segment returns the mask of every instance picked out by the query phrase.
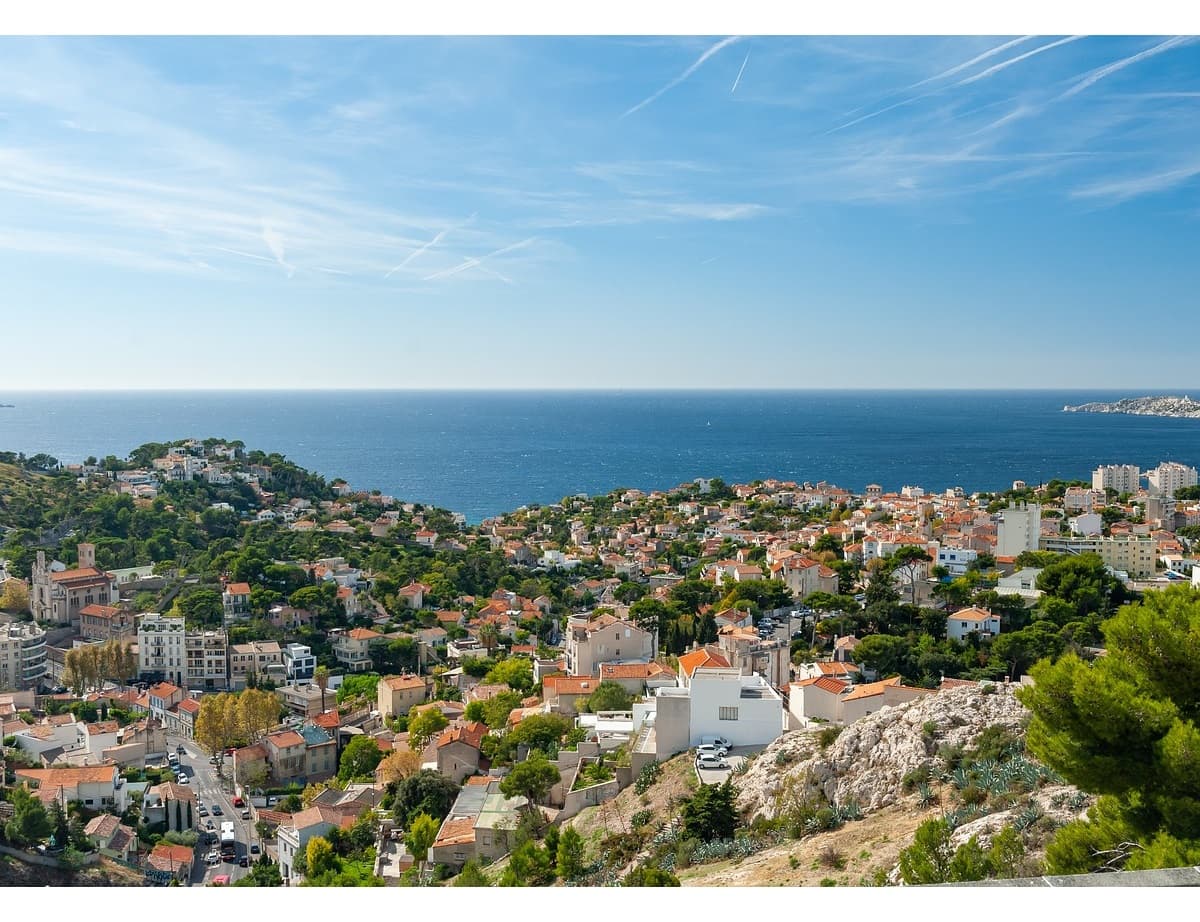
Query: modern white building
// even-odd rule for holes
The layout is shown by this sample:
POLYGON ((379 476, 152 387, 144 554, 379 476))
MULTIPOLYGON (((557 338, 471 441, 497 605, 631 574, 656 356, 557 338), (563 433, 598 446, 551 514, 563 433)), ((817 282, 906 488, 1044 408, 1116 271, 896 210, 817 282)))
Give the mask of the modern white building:
POLYGON ((0 626, 0 690, 22 690, 36 688, 39 680, 47 673, 46 632, 33 622, 16 622, 0 626))
POLYGON ((666 687, 656 689, 654 727, 656 757, 661 760, 700 744, 705 736, 720 736, 729 740, 732 746, 765 746, 783 733, 786 719, 782 696, 759 674, 743 675, 738 668, 702 667, 695 670, 687 687, 666 687))
POLYGON ((1173 496, 1178 489, 1191 486, 1196 486, 1198 482, 1198 474, 1197 469, 1178 462, 1162 462, 1155 468, 1147 472, 1147 478, 1151 491, 1168 497, 1173 496))
POLYGON ((312 679, 316 668, 316 660, 309 646, 295 643, 288 643, 282 652, 282 660, 285 667, 288 680, 292 682, 306 682, 312 679))
POLYGON ((227 636, 224 631, 206 631, 202 632, 187 632, 185 636, 185 655, 187 667, 187 688, 192 690, 221 691, 228 689, 228 651, 227 636))
POLYGON ((1109 489, 1115 490, 1118 494, 1127 493, 1136 493, 1140 487, 1141 473, 1140 468, 1136 465, 1102 465, 1093 472, 1092 479, 1093 489, 1103 491, 1109 489))
POLYGON ((159 613, 146 613, 138 620, 138 675, 156 675, 176 685, 187 687, 187 665, 185 647, 186 632, 184 619, 180 617, 166 617, 159 613))
POLYGON ((1024 552, 1038 550, 1041 524, 1041 508, 1039 504, 1011 504, 999 513, 998 536, 996 551, 997 556, 1015 557, 1024 552))
POLYGON ((960 576, 966 573, 969 566, 978 557, 978 553, 975 549, 963 548, 947 548, 938 548, 936 565, 946 568, 952 576, 960 576))

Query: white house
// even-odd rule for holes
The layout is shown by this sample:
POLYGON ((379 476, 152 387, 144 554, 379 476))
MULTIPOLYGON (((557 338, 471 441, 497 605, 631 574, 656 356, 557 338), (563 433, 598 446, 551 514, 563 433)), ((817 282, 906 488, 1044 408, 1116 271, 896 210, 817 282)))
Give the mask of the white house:
POLYGON ((978 558, 978 551, 968 548, 943 547, 938 549, 936 560, 937 565, 943 567, 953 576, 961 576, 965 574, 970 564, 978 558))
POLYGON ((699 744, 704 736, 723 736, 734 746, 765 746, 782 734, 786 722, 782 698, 761 675, 742 675, 740 669, 721 667, 701 667, 695 670, 687 687, 664 687, 656 690, 654 723, 657 759, 664 759, 699 744))
POLYGON ((983 637, 994 637, 1000 633, 1000 617, 983 609, 972 607, 955 612, 949 615, 947 621, 947 634, 948 638, 961 641, 966 639, 971 633, 976 633, 983 637))
POLYGON ((1103 522, 1099 514, 1088 512, 1069 518, 1068 523, 1072 534, 1088 536, 1098 536, 1102 534, 1103 522))
POLYGON ((1010 575, 999 578, 997 582, 996 591, 998 595, 1017 595, 1026 599, 1035 600, 1041 597, 1042 593, 1036 586, 1038 576, 1041 572, 1041 568, 1026 567, 1010 575))

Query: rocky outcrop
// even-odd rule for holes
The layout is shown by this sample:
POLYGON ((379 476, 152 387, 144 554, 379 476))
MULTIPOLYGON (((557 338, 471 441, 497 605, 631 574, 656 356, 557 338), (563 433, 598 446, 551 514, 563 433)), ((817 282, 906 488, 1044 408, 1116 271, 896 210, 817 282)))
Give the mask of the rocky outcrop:
POLYGON ((740 787, 739 805, 750 817, 761 815, 770 819, 774 815, 776 796, 791 779, 802 780, 807 776, 832 804, 844 805, 854 800, 864 813, 899 802, 904 796, 903 777, 925 766, 936 772, 941 766, 936 752, 943 745, 970 747, 985 728, 997 724, 1019 731, 1030 712, 1004 686, 996 686, 994 693, 984 694, 979 686, 953 688, 894 707, 887 707, 847 727, 823 751, 819 744, 819 730, 795 731, 780 737, 758 756, 736 784, 740 787))
POLYGON ((1148 397, 1127 398, 1111 403, 1095 402, 1074 406, 1068 405, 1063 408, 1064 412, 1109 413, 1158 416, 1177 418, 1200 418, 1200 403, 1187 396, 1180 397, 1168 396, 1148 397))

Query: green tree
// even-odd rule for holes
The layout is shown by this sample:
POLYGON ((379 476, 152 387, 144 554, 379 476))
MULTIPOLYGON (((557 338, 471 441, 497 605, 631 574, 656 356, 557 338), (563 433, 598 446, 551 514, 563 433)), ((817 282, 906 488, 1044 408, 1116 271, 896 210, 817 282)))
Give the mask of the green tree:
POLYGON ((535 752, 523 762, 516 765, 500 783, 500 791, 507 797, 525 796, 530 802, 531 808, 545 798, 553 786, 560 781, 561 776, 558 768, 544 756, 535 752))
POLYGON ((618 683, 611 681, 602 681, 587 699, 588 710, 593 713, 604 711, 627 711, 632 705, 632 696, 618 683))
POLYGON ((9 800, 13 807, 13 814, 4 827, 5 836, 9 842, 18 847, 25 847, 41 843, 52 834, 53 828, 49 815, 39 800, 23 787, 10 789, 9 800))
POLYGON ((729 779, 719 785, 702 785, 691 798, 685 802, 682 814, 684 829, 684 838, 691 838, 703 841, 732 838, 737 826, 736 790, 729 779))
POLYGON ((492 882, 483 874, 478 865, 473 859, 465 864, 453 883, 454 887, 490 887, 492 882))
POLYGON ((339 704, 347 700, 357 698, 365 698, 375 701, 377 686, 381 676, 376 673, 359 673, 346 676, 337 690, 336 700, 339 704))
POLYGON ((446 818, 459 791, 459 786, 450 779, 434 770, 424 769, 397 784, 392 804, 393 816, 397 822, 406 829, 417 814, 424 813, 439 820, 446 818))
MULTIPOLYGON (((1097 855, 1085 860, 1080 850, 1105 838, 1104 829, 1120 831, 1121 841, 1132 840, 1144 851, 1161 833, 1181 842, 1183 850, 1200 840, 1200 732, 1195 724, 1200 717, 1200 593, 1187 586, 1146 593, 1142 602, 1125 606, 1102 627, 1108 653, 1089 665, 1070 653, 1052 664, 1045 661, 1032 668, 1035 684, 1016 693, 1033 714, 1026 740, 1028 750, 1081 789, 1109 797, 1093 808, 1101 813, 1094 829, 1080 830, 1081 823, 1068 824, 1059 834, 1061 865, 1111 867, 1108 859, 1097 855)), ((1159 855, 1170 851, 1160 838, 1159 855)))
POLYGON ((408 850, 415 860, 423 865, 427 857, 428 851, 436 839, 440 824, 438 820, 424 813, 418 813, 412 820, 409 826, 405 841, 408 850))
POLYGON ((509 657, 496 664, 485 676, 483 680, 485 684, 506 684, 515 691, 524 693, 529 691, 533 685, 532 661, 525 657, 509 657))
POLYGON ((1043 568, 1036 581, 1037 588, 1046 594, 1043 598, 1057 599, 1071 605, 1078 619, 1093 613, 1106 613, 1128 599, 1122 582, 1110 573, 1098 554, 1082 554, 1073 556, 1064 556, 1043 568))
POLYGON ((561 831, 556 852, 557 875, 566 882, 575 879, 582 873, 584 865, 584 842, 579 832, 572 826, 568 826, 561 831))
POLYGON ((621 883, 622 887, 680 887, 681 883, 677 877, 672 873, 650 865, 643 865, 636 868, 624 877, 621 883))
POLYGON ((912 845, 900 852, 899 868, 901 877, 905 884, 912 885, 940 884, 948 882, 955 851, 951 843, 952 829, 947 821, 940 819, 932 819, 924 822, 917 828, 912 845))
POLYGON ((448 726, 448 720, 437 707, 427 707, 414 715, 410 714, 408 728, 410 748, 414 751, 421 752, 435 736, 448 726))
POLYGON ((283 887, 283 881, 278 865, 269 859, 265 854, 261 859, 254 864, 248 874, 235 882, 232 886, 249 887, 283 887))
POLYGON ((375 769, 383 758, 384 754, 374 737, 362 734, 354 737, 343 751, 339 762, 338 781, 345 782, 364 780, 371 780, 375 769))
POLYGON ((309 840, 305 851, 306 861, 306 876, 312 878, 318 877, 331 870, 337 870, 339 863, 331 843, 325 837, 317 836, 309 840))
POLYGON ((872 634, 862 639, 853 652, 855 662, 878 673, 880 677, 895 675, 912 675, 912 645, 907 639, 883 634, 872 634))
POLYGON ((178 600, 176 606, 189 624, 202 625, 216 625, 222 623, 223 617, 223 604, 221 595, 216 590, 202 588, 194 591, 178 600))

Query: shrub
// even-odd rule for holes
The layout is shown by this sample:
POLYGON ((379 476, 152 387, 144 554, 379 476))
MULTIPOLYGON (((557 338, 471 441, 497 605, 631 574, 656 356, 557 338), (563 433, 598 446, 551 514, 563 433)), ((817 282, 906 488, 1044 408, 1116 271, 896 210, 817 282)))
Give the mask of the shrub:
POLYGON ((923 765, 904 775, 901 781, 902 789, 907 793, 920 786, 928 783, 931 776, 931 772, 928 765, 923 765))
POLYGON ((821 749, 825 749, 836 740, 844 728, 840 726, 831 726, 821 730, 818 735, 818 741, 821 749))
POLYGON ((838 851, 831 846, 826 846, 819 854, 819 861, 821 866, 838 870, 844 870, 846 863, 845 857, 838 851))
POLYGON ((835 879, 826 877, 820 881, 820 886, 825 887, 835 887, 839 884, 835 879))
POLYGON ((653 761, 646 764, 640 772, 634 786, 637 794, 645 794, 653 784, 657 781, 661 774, 661 765, 657 761, 653 761))
POLYGON ((791 763, 794 759, 794 756, 789 752, 785 750, 782 750, 776 754, 775 761, 775 765, 781 767, 791 763))
POLYGON ((630 825, 635 829, 648 825, 653 818, 653 812, 650 810, 642 810, 633 814, 630 819, 630 825))
POLYGON ((987 799, 987 791, 980 787, 974 784, 969 784, 960 792, 960 798, 964 804, 973 805, 983 804, 987 799))
POLYGON ((927 721, 922 726, 922 735, 928 739, 931 740, 936 737, 937 729, 937 724, 933 721, 927 721))
POLYGON ((798 869, 800 862, 798 858, 794 855, 789 855, 789 865, 792 870, 798 869))

